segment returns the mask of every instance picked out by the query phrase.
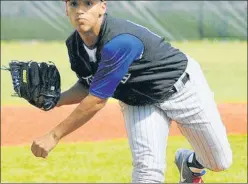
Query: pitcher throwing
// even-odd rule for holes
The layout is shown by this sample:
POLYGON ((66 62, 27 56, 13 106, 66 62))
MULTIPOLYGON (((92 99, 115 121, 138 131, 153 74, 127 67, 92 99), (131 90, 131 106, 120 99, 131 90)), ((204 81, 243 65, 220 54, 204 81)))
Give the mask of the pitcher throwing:
POLYGON ((125 120, 127 133, 132 154, 133 166, 132 183, 156 183, 164 182, 165 163, 165 157, 168 135, 172 119, 176 122, 181 132, 187 139, 194 150, 180 149, 175 153, 175 162, 180 173, 180 183, 200 183, 207 169, 217 172, 225 170, 230 167, 232 160, 232 154, 225 129, 220 116, 212 93, 202 72, 200 65, 192 58, 172 46, 161 37, 144 27, 127 20, 118 19, 110 16, 106 13, 107 5, 105 1, 97 0, 68 0, 66 4, 66 11, 70 21, 75 30, 66 41, 71 68, 79 78, 76 84, 67 91, 63 92, 57 106, 80 103, 73 112, 63 121, 51 130, 51 132, 34 141, 32 147, 32 151, 35 156, 45 158, 58 142, 62 138, 88 122, 96 113, 104 107, 108 98, 112 97, 120 101, 121 108, 125 120))

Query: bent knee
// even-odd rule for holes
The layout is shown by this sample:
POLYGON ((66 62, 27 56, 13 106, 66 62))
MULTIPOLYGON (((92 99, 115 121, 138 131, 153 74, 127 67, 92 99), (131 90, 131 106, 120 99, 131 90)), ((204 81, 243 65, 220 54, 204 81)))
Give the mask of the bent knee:
POLYGON ((215 162, 214 166, 209 169, 215 172, 219 172, 229 169, 232 164, 232 156, 228 156, 230 157, 223 159, 223 158, 215 162))

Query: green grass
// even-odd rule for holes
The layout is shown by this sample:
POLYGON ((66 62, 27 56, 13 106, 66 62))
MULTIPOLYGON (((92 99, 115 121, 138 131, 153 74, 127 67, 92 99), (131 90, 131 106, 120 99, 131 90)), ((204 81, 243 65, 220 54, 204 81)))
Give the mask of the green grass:
MULTIPOLYGON (((1 164, 2 182, 76 182, 130 182, 131 172, 131 154, 127 140, 118 140, 114 141, 110 141, 89 143, 79 143, 69 144, 61 143, 54 149, 46 160, 35 158, 31 153, 29 146, 7 147, 3 146, 1 150, 2 157, 1 164)), ((228 137, 233 151, 233 165, 226 171, 215 173, 208 170, 208 174, 204 177, 205 182, 224 183, 228 182, 231 183, 243 183, 247 182, 247 136, 235 135, 228 137)), ((175 165, 173 162, 175 150, 181 147, 190 148, 189 144, 184 137, 178 136, 180 137, 169 137, 167 151, 167 159, 166 182, 170 183, 174 183, 178 182, 179 175, 175 165)))
MULTIPOLYGON (((198 41, 193 42, 172 42, 172 45, 187 53, 194 58, 200 63, 208 81, 214 93, 218 103, 229 102, 247 102, 247 42, 236 42, 234 41, 230 42, 198 41)), ((65 44, 62 42, 44 42, 36 43, 14 42, 1 42, 1 65, 7 65, 9 61, 14 59, 21 60, 27 60, 48 61, 50 60, 56 63, 61 73, 62 81, 62 89, 67 89, 75 82, 76 78, 75 74, 70 70, 70 66, 68 60, 67 50, 65 44)), ((27 103, 23 100, 18 98, 14 98, 10 96, 13 92, 10 75, 8 72, 3 71, 1 74, 1 100, 2 105, 26 105, 27 103)))
POLYGON ((212 90, 215 94, 215 98, 218 103, 231 102, 247 102, 247 42, 212 42, 206 41, 204 42, 192 42, 176 43, 172 45, 174 45, 197 60, 200 64, 212 90))

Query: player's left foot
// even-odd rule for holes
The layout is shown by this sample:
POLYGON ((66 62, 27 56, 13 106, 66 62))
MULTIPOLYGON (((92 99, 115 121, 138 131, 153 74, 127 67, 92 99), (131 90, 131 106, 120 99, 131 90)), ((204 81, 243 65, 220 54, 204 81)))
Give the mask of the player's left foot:
POLYGON ((178 149, 180 150, 177 150, 175 158, 175 163, 177 166, 180 173, 180 179, 179 183, 203 183, 202 177, 206 172, 205 170, 201 170, 203 171, 199 173, 195 173, 191 171, 187 164, 189 156, 193 153, 192 151, 183 149, 178 149))

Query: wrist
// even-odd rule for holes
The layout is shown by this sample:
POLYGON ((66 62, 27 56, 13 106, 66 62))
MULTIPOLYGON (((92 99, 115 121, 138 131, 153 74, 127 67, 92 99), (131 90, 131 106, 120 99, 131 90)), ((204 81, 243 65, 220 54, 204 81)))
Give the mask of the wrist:
POLYGON ((52 133, 51 134, 54 140, 59 141, 62 137, 60 133, 58 132, 60 131, 54 130, 50 132, 52 133))

